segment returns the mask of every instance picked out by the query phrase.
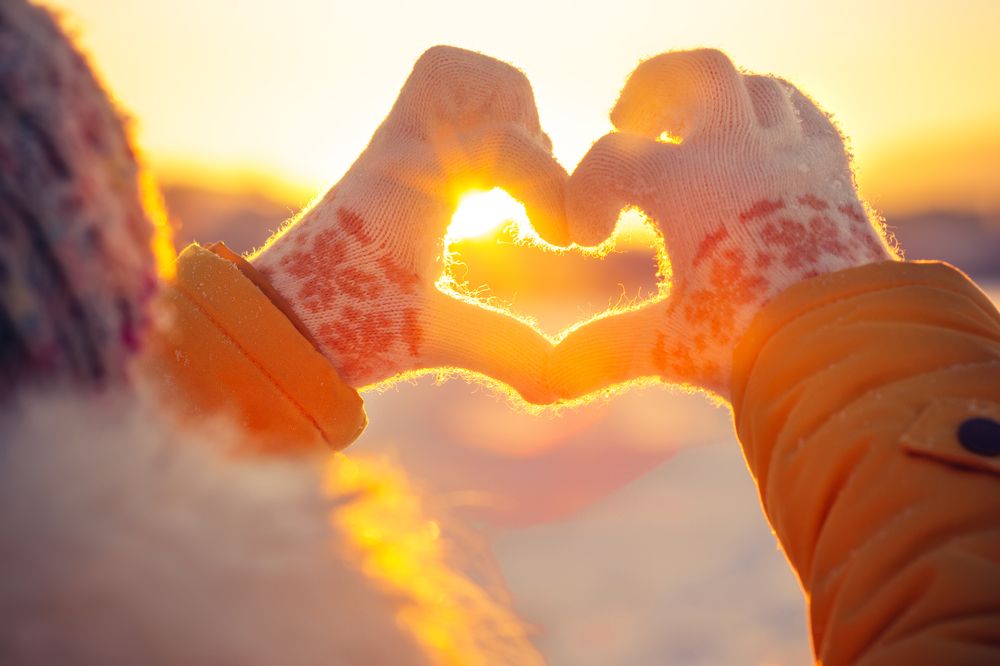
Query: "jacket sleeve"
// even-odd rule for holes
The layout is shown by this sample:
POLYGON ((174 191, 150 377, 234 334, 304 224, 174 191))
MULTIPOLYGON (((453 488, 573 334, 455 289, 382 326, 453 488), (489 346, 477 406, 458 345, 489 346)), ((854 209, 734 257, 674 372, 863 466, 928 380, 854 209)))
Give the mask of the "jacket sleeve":
POLYGON ((733 392, 734 417, 748 466, 756 480, 763 508, 807 595, 813 650, 823 665, 1000 664, 1000 316, 990 300, 960 272, 944 264, 888 262, 817 277, 791 288, 761 312, 736 350, 733 392))
POLYGON ((186 248, 178 257, 176 276, 159 297, 157 321, 139 365, 146 380, 188 420, 203 420, 226 415, 247 432, 246 448, 254 451, 289 453, 314 450, 319 444, 341 449, 357 438, 367 422, 359 393, 345 384, 327 360, 319 353, 261 276, 220 243, 208 249, 194 244, 186 248))

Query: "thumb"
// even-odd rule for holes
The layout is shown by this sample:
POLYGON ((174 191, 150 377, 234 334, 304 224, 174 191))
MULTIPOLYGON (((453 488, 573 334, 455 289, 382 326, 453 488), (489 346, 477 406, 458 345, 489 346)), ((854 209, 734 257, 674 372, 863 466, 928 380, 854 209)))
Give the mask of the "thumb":
POLYGON ((612 133, 604 136, 593 145, 569 179, 566 196, 566 211, 568 232, 571 240, 581 245, 590 246, 597 245, 611 234, 622 209, 634 205, 647 209, 653 204, 647 200, 651 185, 656 183, 656 174, 665 168, 658 163, 669 158, 673 146, 664 145, 634 134, 612 133))
POLYGON ((621 130, 653 138, 665 130, 685 140, 707 131, 752 127, 754 116, 749 96, 740 74, 727 56, 714 48, 664 53, 641 63, 630 76, 611 114, 611 119, 615 127, 621 130))
POLYGON ((552 389, 560 399, 571 400, 643 377, 659 376, 660 372, 654 362, 653 350, 658 336, 658 329, 665 310, 662 302, 641 309, 600 318, 573 331, 563 339, 553 352, 550 370, 550 381, 552 389))
POLYGON ((568 243, 564 206, 567 173, 551 153, 550 147, 515 125, 491 127, 472 138, 469 154, 471 169, 483 185, 501 187, 525 206, 525 210, 534 228, 544 238, 557 246, 568 243))
POLYGON ((548 341, 527 324, 503 312, 432 290, 427 299, 420 360, 425 367, 452 367, 480 373, 512 387, 528 402, 535 404, 549 404, 556 398, 548 386, 548 366, 552 347, 548 341))

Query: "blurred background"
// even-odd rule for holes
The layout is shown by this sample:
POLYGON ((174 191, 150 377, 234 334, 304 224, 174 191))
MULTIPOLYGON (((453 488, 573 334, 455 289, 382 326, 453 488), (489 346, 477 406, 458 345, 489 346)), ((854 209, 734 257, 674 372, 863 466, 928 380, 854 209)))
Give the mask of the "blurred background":
MULTIPOLYGON (((836 3, 639 0, 476 3, 436 0, 417 3, 217 0, 47 0, 74 34, 133 123, 135 134, 160 182, 178 229, 176 242, 223 240, 238 252, 258 246, 285 220, 344 173, 383 118, 415 59, 429 46, 447 42, 509 61, 526 72, 534 87, 543 124, 563 165, 571 171, 593 141, 610 129, 607 115, 627 75, 641 59, 672 48, 719 47, 749 71, 778 74, 796 84, 832 113, 851 140, 861 193, 882 213, 910 259, 946 259, 973 275, 995 298, 1000 294, 1000 85, 1000 4, 991 0, 845 0, 836 3)), ((352 450, 356 456, 387 456, 488 535, 518 611, 536 628, 535 642, 553 664, 800 664, 809 662, 803 600, 763 519, 734 437, 729 413, 699 397, 650 386, 560 414, 529 415, 480 385, 426 378, 365 396, 372 426, 352 450)), ((483 251, 489 237, 460 247, 472 286, 490 284, 493 294, 552 331, 618 302, 655 291, 655 262, 639 238, 599 265, 580 257, 527 255, 518 247, 519 279, 503 281, 510 251, 483 251)))

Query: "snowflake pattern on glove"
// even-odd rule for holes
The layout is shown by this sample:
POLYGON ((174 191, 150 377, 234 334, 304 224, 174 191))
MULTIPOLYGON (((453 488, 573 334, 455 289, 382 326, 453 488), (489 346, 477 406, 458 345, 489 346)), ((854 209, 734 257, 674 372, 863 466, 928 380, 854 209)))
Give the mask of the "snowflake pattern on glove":
POLYGON ((835 206, 811 193, 794 198, 798 209, 790 209, 783 198, 759 200, 737 215, 738 224, 755 229, 758 242, 752 247, 724 245, 731 234, 727 225, 707 234, 698 246, 691 268, 699 272, 698 288, 672 295, 668 318, 674 317, 683 321, 689 332, 681 339, 659 331, 652 353, 655 366, 665 376, 718 376, 722 371, 721 364, 707 354, 712 347, 732 348, 741 329, 739 314, 742 310, 759 310, 789 284, 820 275, 829 264, 858 265, 886 259, 886 249, 875 234, 859 204, 835 206))
POLYGON ((349 385, 363 387, 421 370, 454 369, 482 373, 514 387, 531 401, 548 400, 543 373, 549 351, 548 342, 520 321, 444 294, 435 286, 442 273, 445 235, 461 195, 472 189, 504 187, 564 232, 563 198, 566 173, 551 155, 551 146, 540 127, 530 86, 523 74, 504 62, 452 47, 434 47, 417 61, 393 108, 351 170, 319 202, 290 223, 249 260, 289 304, 320 349, 349 385))
MULTIPOLYGON (((879 220, 869 216, 859 201, 844 141, 829 117, 796 88, 779 79, 739 72, 722 52, 704 49, 663 54, 643 63, 632 73, 611 115, 616 130, 595 143, 569 181, 567 209, 570 233, 578 243, 593 244, 608 236, 621 209, 638 206, 660 229, 668 251, 672 279, 667 299, 642 311, 594 322, 568 336, 556 353, 556 368, 587 365, 587 356, 603 355, 596 363, 613 383, 650 375, 727 396, 734 348, 758 311, 779 293, 806 278, 896 257, 879 220)), ((576 381, 567 370, 557 380, 570 398, 599 387, 576 381)))
MULTIPOLYGON (((372 250, 374 242, 366 231, 363 217, 343 207, 336 208, 337 225, 301 239, 298 247, 282 257, 278 264, 284 276, 293 279, 295 301, 304 314, 323 317, 313 330, 315 337, 326 353, 337 359, 341 372, 349 376, 367 376, 387 372, 402 349, 414 359, 418 356, 423 335, 416 307, 404 307, 394 311, 378 304, 413 300, 420 280, 418 275, 402 266, 382 247, 372 250), (347 256, 365 251, 365 266, 349 263, 347 256)), ((278 279, 272 268, 268 277, 273 281, 278 279)))

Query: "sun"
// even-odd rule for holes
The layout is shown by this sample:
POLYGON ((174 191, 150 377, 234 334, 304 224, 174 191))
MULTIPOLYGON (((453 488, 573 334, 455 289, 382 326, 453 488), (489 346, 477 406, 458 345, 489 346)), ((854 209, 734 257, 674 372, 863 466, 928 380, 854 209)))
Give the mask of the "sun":
POLYGON ((660 143, 665 143, 678 145, 682 143, 683 141, 681 137, 674 134, 668 130, 664 130, 657 138, 656 141, 660 143))
POLYGON ((446 234, 448 240, 453 241, 482 237, 508 224, 512 223, 521 228, 529 226, 525 207, 500 187, 487 191, 472 191, 463 196, 454 213, 446 234))

